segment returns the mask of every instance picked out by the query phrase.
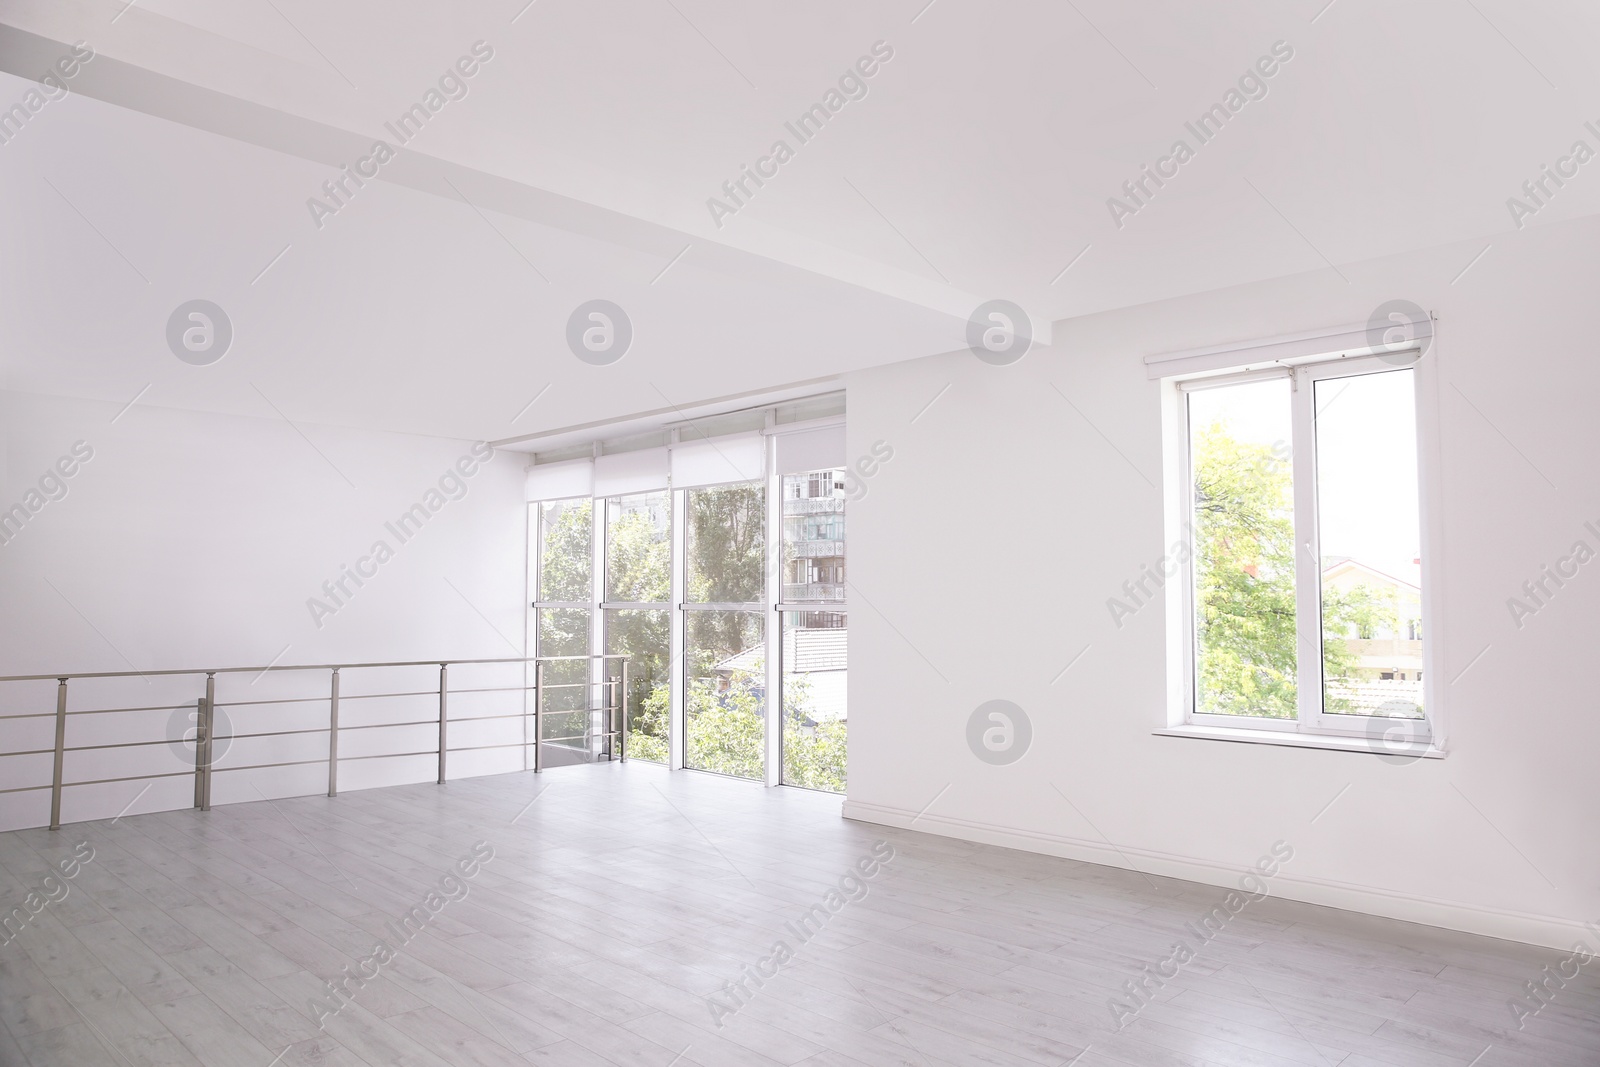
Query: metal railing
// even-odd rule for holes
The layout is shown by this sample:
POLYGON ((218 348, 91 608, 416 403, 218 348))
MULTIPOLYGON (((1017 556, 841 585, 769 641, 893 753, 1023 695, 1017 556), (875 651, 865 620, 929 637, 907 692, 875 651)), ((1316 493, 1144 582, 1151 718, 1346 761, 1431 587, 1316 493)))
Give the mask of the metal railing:
MULTIPOLYGON (((194 776, 194 808, 210 811, 213 774, 327 763, 329 797, 337 796, 339 762, 438 754, 438 784, 446 783, 448 754, 455 752, 534 747, 534 772, 543 771, 543 745, 557 742, 602 740, 607 758, 625 762, 628 721, 628 656, 616 654, 451 660, 433 660, 306 665, 0 676, 0 683, 57 680, 54 748, 11 752, 0 748, 0 756, 54 755, 51 784, 0 789, 0 794, 51 790, 50 830, 59 830, 63 789, 73 787, 194 776), (68 684, 71 680, 204 676, 204 694, 195 702, 195 769, 70 781, 64 779, 66 753, 188 743, 188 737, 67 746, 67 720, 72 715, 182 710, 187 704, 68 710, 68 684), (216 712, 219 708, 324 702, 330 708, 327 727, 227 734, 224 740, 328 734, 328 750, 325 758, 213 767, 216 712), (345 700, 438 695, 438 718, 340 726, 341 672, 364 669, 427 667, 438 664, 438 689, 346 695, 345 700), (533 692, 533 711, 449 718, 449 667, 533 663, 534 685, 464 688, 456 693, 533 692), (330 672, 328 696, 217 702, 216 677, 220 674, 304 672, 330 672), (432 725, 438 725, 437 749, 352 756, 338 754, 341 731, 432 725), (449 747, 450 724, 516 718, 533 719, 533 740, 495 744, 449 747), (577 661, 603 665, 619 661, 619 673, 586 681, 545 683, 546 664, 577 661), (604 729, 558 738, 543 737, 545 715, 604 714, 604 729), (552 690, 599 690, 604 696, 599 706, 544 710, 544 696, 552 690)), ((0 720, 50 717, 51 713, 0 714, 0 720)))
POLYGON ((815 582, 811 583, 787 583, 783 585, 783 603, 816 601, 825 604, 844 601, 846 597, 846 586, 841 583, 830 583, 815 582))

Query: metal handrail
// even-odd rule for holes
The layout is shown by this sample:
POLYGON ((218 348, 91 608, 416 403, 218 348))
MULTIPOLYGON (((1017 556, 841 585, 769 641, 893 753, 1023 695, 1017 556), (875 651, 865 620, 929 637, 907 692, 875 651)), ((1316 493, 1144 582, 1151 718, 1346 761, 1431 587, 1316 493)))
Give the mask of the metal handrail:
POLYGON ((335 664, 279 665, 139 671, 52 673, 34 675, 0 676, 0 682, 71 679, 119 677, 149 677, 280 671, 356 669, 362 668, 492 664, 565 661, 624 660, 628 658, 626 654, 594 654, 588 655, 492 658, 484 659, 435 659, 415 661, 366 662, 335 664))
MULTIPOLYGON (((70 746, 66 744, 67 716, 185 709, 188 704, 68 710, 67 703, 69 681, 108 678, 205 676, 205 695, 196 702, 194 807, 205 812, 211 808, 212 771, 256 770, 327 762, 329 773, 328 797, 337 796, 339 761, 438 755, 438 784, 446 783, 448 753, 528 747, 529 741, 451 747, 448 736, 449 723, 530 717, 528 712, 450 718, 448 711, 450 665, 534 664, 534 685, 463 688, 454 693, 515 692, 534 693, 534 771, 542 772, 542 746, 550 742, 599 738, 607 744, 606 756, 625 762, 628 721, 628 657, 625 653, 584 655, 286 665, 197 669, 0 676, 0 683, 57 680, 54 747, 3 754, 10 755, 54 755, 51 784, 0 789, 1 794, 51 789, 50 829, 59 830, 62 794, 65 787, 187 776, 187 771, 66 782, 64 764, 66 753, 185 743, 185 738, 70 746), (213 766, 216 708, 323 702, 329 704, 329 726, 223 735, 223 740, 327 733, 327 759, 300 760, 217 768, 213 766), (340 727, 339 716, 341 671, 357 669, 423 667, 439 666, 438 689, 349 695, 342 700, 438 695, 438 719, 340 727), (222 702, 216 700, 217 674, 266 673, 276 671, 331 671, 329 696, 222 702), (570 737, 546 738, 542 736, 544 689, 604 687, 608 696, 599 707, 555 711, 550 714, 602 712, 608 728, 570 737), (436 723, 440 733, 437 747, 433 750, 340 757, 338 750, 339 731, 429 725, 436 723), (543 673, 546 662, 620 662, 620 675, 586 682, 544 685, 543 673)), ((47 717, 49 712, 0 715, 0 719, 47 717)))

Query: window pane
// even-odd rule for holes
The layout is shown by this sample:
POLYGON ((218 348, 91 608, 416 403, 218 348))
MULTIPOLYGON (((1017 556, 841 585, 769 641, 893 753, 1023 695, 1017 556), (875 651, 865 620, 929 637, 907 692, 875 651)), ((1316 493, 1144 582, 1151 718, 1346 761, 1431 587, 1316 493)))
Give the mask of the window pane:
POLYGON ((686 600, 697 603, 760 603, 764 601, 764 488, 759 482, 686 490, 686 600))
POLYGON ((788 475, 783 481, 783 602, 845 601, 845 522, 844 469, 835 469, 788 475))
POLYGON ((540 504, 540 560, 538 600, 548 602, 587 602, 591 600, 592 540, 592 501, 585 499, 540 504))
POLYGON ((756 779, 764 778, 765 653, 762 612, 697 610, 686 612, 685 762, 688 767, 756 779))
POLYGON ((1193 499, 1195 638, 1195 711, 1204 714, 1296 718, 1296 645, 1290 385, 1284 378, 1192 391, 1188 396, 1193 499))
POLYGON ((785 612, 782 652, 783 676, 783 781, 787 784, 844 793, 846 786, 846 719, 847 641, 846 614, 838 612, 785 612))
MULTIPOLYGON (((542 675, 540 739, 544 746, 540 756, 544 766, 558 766, 594 760, 594 748, 589 741, 591 693, 589 661, 584 660, 543 663, 542 675)), ((587 609, 539 609, 538 614, 539 656, 588 656, 590 649, 591 611, 587 609)))
POLYGON ((1422 635, 1419 496, 1413 370, 1407 369, 1314 382, 1321 595, 1323 711, 1330 714, 1380 714, 1397 717, 1422 718, 1422 635))
POLYGON ((665 603, 670 597, 670 499, 668 491, 662 491, 607 499, 606 596, 607 601, 665 603))
MULTIPOLYGON (((629 679, 628 694, 629 724, 627 751, 628 757, 663 763, 668 761, 668 718, 670 705, 669 646, 669 616, 666 610, 630 610, 607 610, 604 617, 607 653, 629 655, 628 668, 629 679)), ((620 672, 620 664, 612 660, 607 669, 613 673, 620 672)))

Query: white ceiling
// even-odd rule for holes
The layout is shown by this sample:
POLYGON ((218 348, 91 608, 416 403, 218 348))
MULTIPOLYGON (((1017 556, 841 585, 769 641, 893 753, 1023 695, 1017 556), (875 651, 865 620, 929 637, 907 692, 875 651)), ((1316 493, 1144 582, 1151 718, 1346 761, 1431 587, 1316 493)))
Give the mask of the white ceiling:
MULTIPOLYGON (((2 342, 10 386, 115 398, 156 380, 166 403, 258 412, 270 387, 308 419, 490 438, 755 389, 961 347, 964 319, 979 301, 1000 296, 1025 306, 1047 334, 1051 321, 1311 270, 1342 287, 1340 265, 1471 238, 1505 239, 1515 232, 1505 199, 1581 137, 1600 148, 1582 122, 1600 119, 1600 6, 1523 0, 1170 2, 974 3, 970 0, 793 4, 684 0, 325 3, 274 0, 0 0, 0 69, 27 78, 73 40, 89 40, 100 57, 0 155, 4 237, 31 252, 0 265, 15 327, 2 342), (347 210, 314 229, 304 201, 481 39, 495 57, 347 210), (705 200, 760 154, 857 59, 882 39, 895 58, 735 216, 714 227, 705 200), (1295 51, 1256 99, 1119 230, 1105 202, 1177 137, 1280 39, 1295 51), (202 381, 161 350, 159 326, 176 302, 211 291, 242 320, 239 349, 202 381), (592 295, 620 300, 639 325, 638 349, 612 369, 580 366, 560 346, 566 313, 592 295), (551 393, 511 425, 510 415, 549 382, 551 393), (257 283, 248 282, 286 244, 291 250, 257 283)), ((1531 225, 1600 211, 1600 176, 1579 172, 1531 225)), ((28 88, 20 78, 2 79, 0 107, 28 88)))

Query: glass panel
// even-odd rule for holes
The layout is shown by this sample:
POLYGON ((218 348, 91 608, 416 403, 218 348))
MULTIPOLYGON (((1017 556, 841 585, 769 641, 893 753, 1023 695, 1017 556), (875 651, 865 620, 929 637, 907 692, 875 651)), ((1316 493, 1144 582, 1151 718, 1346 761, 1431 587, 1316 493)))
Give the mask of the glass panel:
POLYGON ((592 501, 585 499, 540 504, 539 537, 541 558, 537 599, 546 602, 589 602, 591 598, 592 544, 592 501))
POLYGON ((834 469, 787 475, 783 481, 783 587, 781 598, 784 602, 817 601, 843 602, 845 598, 845 522, 844 469, 834 469))
POLYGON ((607 499, 606 596, 607 601, 666 603, 670 596, 670 494, 666 491, 607 499))
POLYGON ((846 790, 847 681, 847 621, 844 612, 806 611, 785 613, 782 652, 783 677, 783 782, 787 784, 842 793, 846 790))
MULTIPOLYGON (((626 753, 629 757, 661 763, 668 762, 668 720, 670 705, 669 613, 665 610, 606 610, 604 619, 607 653, 628 654, 629 690, 628 694, 629 724, 626 753)), ((613 662, 607 664, 607 672, 620 672, 620 664, 613 662)))
MULTIPOLYGON (((1290 386, 1286 378, 1192 391, 1188 396, 1193 499, 1195 638, 1195 710, 1200 714, 1297 718, 1295 589, 1290 386)), ((1155 595, 1144 578, 1123 587, 1155 595)), ((1129 592, 1137 607, 1145 601, 1129 592)))
MULTIPOLYGON (((544 747, 540 757, 545 767, 592 761, 596 757, 587 736, 590 722, 590 666, 587 660, 549 662, 543 665, 542 720, 541 737, 544 747)), ((538 614, 540 656, 587 656, 590 651, 591 610, 587 609, 539 609, 538 614)))
POLYGON ((701 610, 686 612, 685 762, 687 767, 760 780, 764 777, 765 653, 762 612, 701 610))
POLYGON ((765 491, 762 483, 750 483, 686 490, 686 593, 689 603, 760 603, 764 601, 764 549, 765 491))
POLYGON ((1314 382, 1321 593, 1323 712, 1422 718, 1422 634, 1419 495, 1413 370, 1407 369, 1314 382))

